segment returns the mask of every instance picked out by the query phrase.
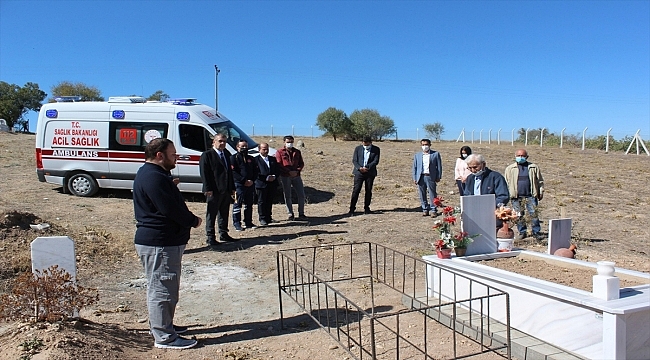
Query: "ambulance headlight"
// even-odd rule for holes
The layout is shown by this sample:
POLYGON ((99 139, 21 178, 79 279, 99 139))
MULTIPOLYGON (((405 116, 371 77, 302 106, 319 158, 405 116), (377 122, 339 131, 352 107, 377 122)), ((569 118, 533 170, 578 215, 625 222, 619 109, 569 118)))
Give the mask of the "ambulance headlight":
POLYGON ((124 119, 125 117, 125 112, 122 110, 116 110, 112 111, 112 117, 115 119, 124 119))
POLYGON ((190 114, 187 112, 178 112, 176 116, 177 120, 182 121, 188 121, 190 118, 190 114))
POLYGON ((57 118, 58 116, 58 111, 54 109, 51 109, 46 111, 46 117, 49 118, 57 118))

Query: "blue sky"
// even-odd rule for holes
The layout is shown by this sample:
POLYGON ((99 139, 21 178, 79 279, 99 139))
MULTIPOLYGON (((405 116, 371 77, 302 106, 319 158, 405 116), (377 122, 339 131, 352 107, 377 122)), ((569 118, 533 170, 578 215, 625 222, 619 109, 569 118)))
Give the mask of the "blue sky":
MULTIPOLYGON (((269 134, 272 124, 276 135, 290 132, 293 125, 296 134, 309 135, 319 113, 332 106, 350 113, 356 109, 372 108, 394 119, 400 138, 423 137, 422 124, 440 122, 445 126, 444 139, 456 139, 462 128, 486 139, 489 128, 494 138, 500 127, 502 139, 509 139, 511 129, 544 127, 555 133, 579 134, 588 126, 587 136, 604 135, 608 128, 617 140, 640 130, 644 139, 650 139, 650 1, 166 1, 26 1, 0 0, 0 80, 21 85, 33 81, 49 94, 52 86, 61 81, 81 82, 100 88, 104 97, 137 94, 147 96, 160 89, 174 97, 193 97, 214 107, 215 102, 214 65, 219 65, 219 110, 249 133, 269 134)), ((31 129, 35 129, 36 113, 30 113, 31 129)))

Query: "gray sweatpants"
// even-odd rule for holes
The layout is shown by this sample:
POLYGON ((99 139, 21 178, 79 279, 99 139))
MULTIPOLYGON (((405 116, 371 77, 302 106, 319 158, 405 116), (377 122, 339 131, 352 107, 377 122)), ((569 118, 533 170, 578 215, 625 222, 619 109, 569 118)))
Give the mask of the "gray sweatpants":
POLYGON ((147 303, 150 327, 156 343, 166 343, 174 341, 178 337, 173 327, 173 320, 179 297, 179 293, 182 256, 186 245, 161 247, 140 245, 136 244, 135 247, 144 269, 147 282, 147 303))

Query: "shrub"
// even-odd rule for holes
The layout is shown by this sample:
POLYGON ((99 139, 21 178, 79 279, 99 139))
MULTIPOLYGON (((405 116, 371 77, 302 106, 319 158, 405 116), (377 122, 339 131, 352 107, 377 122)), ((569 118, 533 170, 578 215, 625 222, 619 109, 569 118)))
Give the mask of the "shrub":
POLYGON ((97 289, 88 289, 77 285, 73 280, 70 274, 54 265, 42 272, 31 273, 27 272, 22 274, 17 278, 11 291, 0 296, 0 319, 9 320, 17 320, 37 322, 46 321, 57 321, 67 319, 75 310, 79 310, 98 301, 97 289))

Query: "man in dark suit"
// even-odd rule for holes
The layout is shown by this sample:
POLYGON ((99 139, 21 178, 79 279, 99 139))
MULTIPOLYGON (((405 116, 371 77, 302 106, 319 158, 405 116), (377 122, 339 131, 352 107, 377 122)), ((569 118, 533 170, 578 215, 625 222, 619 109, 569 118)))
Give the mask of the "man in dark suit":
POLYGON ((372 141, 370 137, 364 137, 361 145, 356 147, 353 155, 353 159, 354 171, 353 169, 354 181, 353 190, 350 203, 350 209, 348 215, 353 216, 361 189, 362 185, 365 185, 364 214, 371 214, 370 206, 372 195, 372 189, 374 180, 377 175, 377 171, 376 167, 380 158, 380 149, 376 146, 372 145, 372 141))
POLYGON ((237 145, 237 153, 230 157, 236 193, 236 199, 233 205, 233 225, 237 231, 242 231, 242 212, 244 213, 243 222, 246 228, 250 229, 255 228, 252 219, 252 210, 255 192, 255 181, 258 175, 258 167, 257 162, 253 157, 248 154, 248 143, 244 140, 240 140, 237 145))
POLYGON ((255 158, 257 162, 259 172, 255 184, 256 191, 258 199, 258 206, 259 222, 261 226, 266 226, 272 222, 272 210, 273 200, 278 186, 278 182, 277 178, 279 174, 279 169, 276 157, 269 156, 269 145, 266 143, 259 143, 259 149, 260 155, 255 158))
POLYGON ((212 250, 218 243, 216 242, 215 219, 218 224, 218 230, 221 241, 234 241, 234 239, 228 235, 228 218, 231 201, 235 190, 232 171, 229 159, 231 155, 226 149, 226 138, 223 134, 218 134, 214 137, 213 144, 213 148, 206 151, 200 156, 200 173, 203 183, 203 191, 206 197, 207 203, 206 226, 207 243, 212 250))

